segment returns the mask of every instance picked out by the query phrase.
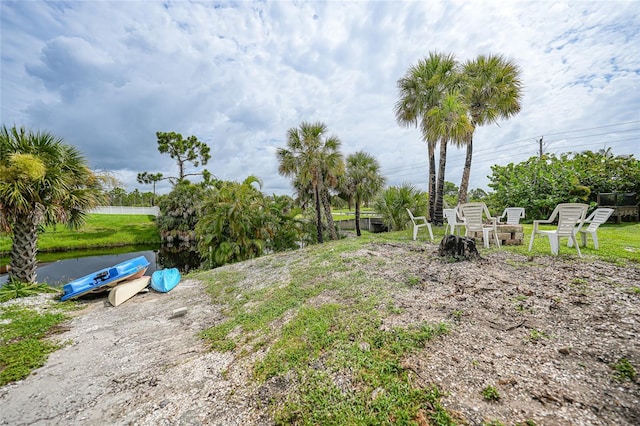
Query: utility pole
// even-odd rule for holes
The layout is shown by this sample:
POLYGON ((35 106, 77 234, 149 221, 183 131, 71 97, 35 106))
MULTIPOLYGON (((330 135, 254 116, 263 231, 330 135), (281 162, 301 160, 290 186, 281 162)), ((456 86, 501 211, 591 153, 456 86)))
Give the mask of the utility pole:
POLYGON ((542 135, 538 141, 539 143, 539 157, 542 158, 543 154, 543 137, 542 135))

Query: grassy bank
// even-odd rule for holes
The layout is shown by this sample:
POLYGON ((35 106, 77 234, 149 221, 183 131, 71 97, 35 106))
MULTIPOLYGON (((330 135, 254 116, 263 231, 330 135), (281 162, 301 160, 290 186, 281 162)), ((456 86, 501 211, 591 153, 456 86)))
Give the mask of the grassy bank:
MULTIPOLYGON (((153 216, 145 215, 114 215, 90 214, 84 227, 78 230, 72 231, 64 226, 46 227, 43 233, 38 238, 38 250, 42 252, 70 250, 145 244, 155 244, 160 242, 160 237, 153 216)), ((0 255, 9 253, 11 248, 11 237, 5 234, 0 234, 0 255)))
MULTIPOLYGON (((463 324, 467 327, 479 319, 466 309, 485 292, 492 292, 490 298, 496 298, 498 288, 509 290, 499 297, 503 311, 491 311, 491 318, 516 318, 522 322, 540 320, 546 313, 543 303, 548 299, 543 290, 554 275, 527 258, 542 258, 561 269, 580 270, 580 266, 602 258, 623 262, 622 255, 637 261, 640 250, 640 224, 603 227, 600 251, 594 251, 591 242, 580 260, 574 248, 561 247, 561 256, 551 258, 547 239, 537 239, 530 254, 527 246, 512 246, 501 249, 526 255, 497 266, 499 270, 511 268, 525 271, 512 281, 486 283, 474 286, 472 280, 460 270, 467 264, 471 274, 488 273, 487 264, 464 262, 450 264, 434 259, 433 246, 425 246, 426 232, 420 231, 418 242, 412 242, 410 231, 369 234, 305 248, 302 253, 283 253, 191 275, 206 284, 215 304, 223 306, 226 319, 201 333, 215 351, 232 352, 237 362, 250 371, 276 424, 418 424, 445 425, 468 424, 453 411, 447 411, 441 403, 448 389, 437 387, 420 369, 435 348, 446 344, 463 324), (460 280, 454 294, 454 284, 431 306, 421 305, 422 300, 411 306, 413 296, 434 292, 455 280, 460 280), (532 299, 536 298, 535 309, 513 304, 513 300, 532 299), (523 289, 538 276, 543 278, 533 286, 538 293, 523 289), (431 320, 423 313, 429 309, 445 319, 431 320), (393 257, 395 249, 403 254, 393 257), (516 295, 520 290, 529 296, 516 295)), ((582 285, 581 294, 597 294, 579 272, 573 279, 556 278, 568 287, 582 285)), ((498 396, 496 388, 480 380, 477 391, 490 405, 498 396)), ((609 290, 634 298, 640 289, 636 286, 616 284, 609 290)), ((545 334, 524 327, 521 332, 527 336, 519 343, 523 348, 545 334)), ((567 309, 573 309, 571 291, 556 295, 556 303, 566 303, 567 309)), ((481 424, 537 424, 531 418, 507 423, 488 419, 481 424)), ((468 369, 475 374, 480 362, 456 359, 452 365, 469 363, 468 369)), ((495 250, 480 247, 481 254, 488 258, 495 250)), ((443 236, 443 229, 435 227, 436 242, 443 236)), ((477 314, 486 314, 487 305, 481 302, 477 314)), ((499 338, 504 338, 504 331, 495 331, 499 338)))

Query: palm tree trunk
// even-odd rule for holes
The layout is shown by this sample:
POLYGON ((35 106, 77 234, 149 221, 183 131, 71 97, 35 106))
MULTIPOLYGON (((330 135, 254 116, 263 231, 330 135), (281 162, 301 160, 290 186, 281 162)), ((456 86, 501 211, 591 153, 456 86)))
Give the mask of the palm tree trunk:
POLYGON ((357 236, 361 236, 360 219, 360 200, 356 196, 355 203, 355 222, 356 232, 357 236))
POLYGON ((335 224, 332 217, 331 208, 328 190, 323 186, 321 193, 322 203, 324 208, 324 212, 327 220, 327 224, 332 240, 337 240, 338 238, 336 230, 335 224))
POLYGON ((36 260, 38 235, 37 232, 38 222, 37 214, 32 213, 26 217, 17 219, 13 227, 13 238, 12 247, 10 255, 11 260, 10 262, 11 268, 9 272, 9 281, 15 280, 24 283, 35 283, 36 279, 37 259, 36 260))
POLYGON ((435 153, 435 149, 434 144, 428 142, 429 168, 429 190, 428 188, 429 196, 429 214, 428 221, 430 222, 434 219, 435 215, 435 206, 436 184, 436 172, 435 153))
POLYGON ((471 165, 472 161, 473 141, 473 134, 471 134, 468 141, 466 149, 466 157, 459 192, 458 196, 458 200, 459 204, 467 202, 467 198, 469 182, 471 165))
POLYGON ((445 172, 446 164, 447 142, 446 140, 442 140, 440 144, 439 173, 438 173, 435 206, 434 223, 440 225, 444 223, 443 216, 443 198, 444 192, 445 172))
POLYGON ((322 219, 321 212, 320 197, 318 185, 314 183, 314 198, 316 214, 316 218, 317 236, 318 243, 323 243, 322 226, 322 219))

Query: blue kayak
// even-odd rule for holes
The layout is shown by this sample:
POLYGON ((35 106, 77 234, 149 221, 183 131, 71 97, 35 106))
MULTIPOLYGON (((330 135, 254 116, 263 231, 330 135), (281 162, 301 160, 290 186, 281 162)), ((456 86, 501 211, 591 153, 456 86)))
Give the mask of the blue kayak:
POLYGON ((61 301, 72 299, 88 293, 92 293, 104 291, 124 280, 132 278, 136 278, 144 275, 150 263, 143 255, 135 258, 124 261, 111 267, 100 270, 72 281, 63 286, 63 294, 61 301))
POLYGON ((157 270, 152 274, 151 283, 151 287, 155 290, 162 293, 168 292, 174 288, 180 281, 181 277, 180 273, 177 268, 168 268, 170 269, 157 270))

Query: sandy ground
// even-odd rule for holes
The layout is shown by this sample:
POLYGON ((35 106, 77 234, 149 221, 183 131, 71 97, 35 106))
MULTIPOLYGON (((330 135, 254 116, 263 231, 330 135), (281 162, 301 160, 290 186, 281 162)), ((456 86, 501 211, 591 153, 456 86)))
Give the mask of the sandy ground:
POLYGON ((112 307, 104 297, 86 301, 87 307, 66 325, 67 330, 55 336, 54 340, 71 343, 50 355, 48 362, 25 380, 0 388, 0 424, 16 425, 87 424, 97 425, 118 424, 158 425, 167 424, 196 425, 206 422, 210 424, 244 424, 234 407, 247 405, 244 401, 234 402, 230 395, 233 386, 221 376, 233 358, 231 354, 220 354, 207 351, 197 333, 222 319, 216 307, 209 303, 200 283, 186 280, 169 293, 164 294, 153 292, 141 293, 118 307, 112 307), (174 310, 187 307, 187 314, 172 319, 174 310))
MULTIPOLYGON (((634 289, 640 285, 640 268, 636 265, 618 266, 601 262, 542 256, 533 258, 494 251, 478 261, 449 263, 436 256, 435 244, 401 244, 371 244, 365 249, 344 255, 344 262, 364 269, 373 277, 408 284, 391 296, 399 311, 385 319, 383 327, 445 321, 453 325, 451 332, 404 360, 403 366, 412 376, 416 386, 438 385, 446 394, 442 404, 470 425, 479 425, 497 418, 506 426, 532 419, 538 425, 640 425, 640 381, 616 381, 611 365, 623 357, 636 367, 640 366, 640 294, 634 289), (489 384, 498 389, 501 399, 493 402, 485 401, 479 391, 489 384), (375 259, 376 268, 370 268, 371 259, 375 259)), ((49 356, 48 362, 26 379, 0 388, 0 425, 106 424, 167 425, 260 425, 272 423, 264 404, 268 399, 295 389, 284 389, 277 379, 258 387, 249 380, 251 356, 237 360, 233 353, 210 353, 196 333, 224 320, 220 306, 212 305, 200 282, 187 279, 169 293, 143 292, 117 308, 109 305, 105 297, 85 301, 87 308, 77 313, 53 339, 70 343, 49 356), (172 318, 173 311, 186 306, 186 315, 172 318)), ((275 284, 287 276, 287 261, 275 263, 264 258, 223 267, 244 272, 248 278, 237 285, 247 288, 275 284)), ((304 251, 275 255, 304 261, 304 251)))

